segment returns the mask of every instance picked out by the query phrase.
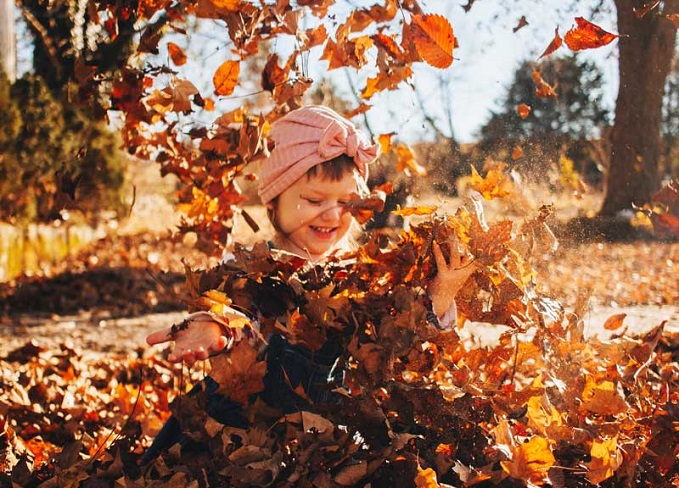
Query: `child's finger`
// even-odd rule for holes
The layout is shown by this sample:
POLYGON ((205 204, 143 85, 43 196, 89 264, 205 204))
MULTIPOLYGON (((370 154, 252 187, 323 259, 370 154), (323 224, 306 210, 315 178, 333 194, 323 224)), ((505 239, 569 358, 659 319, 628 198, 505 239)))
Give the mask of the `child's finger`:
POLYGON ((447 268, 448 266, 442 251, 439 244, 435 240, 432 246, 432 250, 437 268, 437 269, 441 270, 447 268))
POLYGON ((171 335, 172 327, 156 331, 150 334, 146 337, 146 341, 148 345, 154 345, 163 343, 171 341, 171 335))

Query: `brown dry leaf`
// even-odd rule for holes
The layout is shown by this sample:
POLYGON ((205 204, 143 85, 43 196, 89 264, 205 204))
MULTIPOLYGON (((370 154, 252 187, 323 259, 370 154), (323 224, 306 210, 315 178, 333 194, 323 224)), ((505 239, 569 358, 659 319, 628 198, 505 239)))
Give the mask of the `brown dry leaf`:
POLYGON ((528 105, 524 103, 520 103, 516 108, 517 112, 521 118, 521 119, 525 119, 529 116, 532 111, 532 108, 528 105))
POLYGON ((555 88, 547 83, 542 77, 538 70, 532 70, 532 77, 536 88, 535 92, 538 97, 543 98, 556 98, 556 93, 555 88))
POLYGON ((238 82, 240 70, 240 62, 236 61, 228 60, 221 65, 216 71, 213 77, 213 84, 215 88, 215 95, 228 96, 232 94, 238 82))
MULTIPOLYGON (((279 58, 277 52, 269 55, 267 62, 261 75, 261 84, 263 89, 272 92, 279 85, 286 82, 288 80, 290 71, 290 61, 285 66, 281 68, 278 63, 279 58)), ((294 59, 292 56, 290 59, 294 59)))
POLYGON ((481 176, 473 165, 471 167, 471 174, 470 185, 474 190, 478 192, 487 200, 491 200, 495 198, 502 198, 511 194, 513 189, 511 181, 504 171, 506 167, 505 163, 500 163, 494 168, 490 169, 487 173, 485 178, 481 176))
POLYGON ((627 315, 625 312, 620 314, 616 314, 611 316, 607 319, 603 325, 604 330, 616 330, 622 326, 623 322, 627 315))
POLYGON ((225 354, 221 354, 210 359, 211 368, 211 377, 220 385, 217 393, 227 396, 234 401, 244 405, 248 403, 250 395, 263 391, 264 387, 263 378, 266 371, 266 361, 257 361, 257 350, 246 341, 241 341, 225 354))
POLYGON ((500 463, 504 471, 508 473, 512 478, 529 481, 535 484, 542 484, 546 481, 549 469, 555 464, 556 460, 550 448, 549 440, 536 436, 512 449, 513 455, 511 461, 501 461, 500 463))
POLYGON ((442 69, 449 67, 453 61, 453 50, 455 46, 455 39, 452 27, 446 18, 437 14, 428 14, 424 15, 413 15, 411 20, 410 29, 417 51, 424 61, 437 68, 442 69))
POLYGON ((538 59, 550 55, 561 47, 563 43, 563 41, 558 31, 558 26, 555 30, 554 37, 548 46, 538 59))
POLYGON ((428 175, 426 169, 417 162, 413 153, 409 146, 405 144, 399 143, 396 148, 397 160, 396 168, 398 172, 404 173, 407 175, 424 176, 428 175))
POLYGON ((361 97, 367 99, 371 98, 375 93, 386 90, 395 90, 401 82, 409 79, 412 75, 412 68, 408 65, 395 67, 388 73, 380 72, 376 77, 368 79, 365 87, 361 94, 361 97))
POLYGON ((364 102, 361 102, 358 106, 351 110, 346 112, 343 114, 345 118, 350 119, 358 115, 363 114, 369 111, 372 107, 372 106, 364 102))
POLYGON ((187 57, 183 50, 176 44, 172 42, 168 42, 167 46, 170 57, 173 63, 177 66, 181 66, 185 64, 187 60, 187 57))
POLYGON ((352 464, 350 464, 342 468, 334 477, 334 482, 342 486, 358 486, 359 482, 368 474, 368 465, 367 461, 359 461, 352 464))
POLYGON ((645 17, 648 13, 654 9, 660 4, 660 0, 654 0, 640 8, 633 7, 634 15, 639 19, 645 17))
POLYGON ((575 51, 594 48, 598 48, 606 45, 620 36, 608 32, 596 25, 581 17, 576 17, 577 26, 570 29, 564 36, 564 42, 571 50, 575 51))
POLYGON ((609 439, 601 440, 593 440, 590 452, 591 460, 587 465, 588 469, 587 476, 588 480, 596 485, 611 477, 623 462, 623 456, 618 446, 618 437, 617 435, 609 439))

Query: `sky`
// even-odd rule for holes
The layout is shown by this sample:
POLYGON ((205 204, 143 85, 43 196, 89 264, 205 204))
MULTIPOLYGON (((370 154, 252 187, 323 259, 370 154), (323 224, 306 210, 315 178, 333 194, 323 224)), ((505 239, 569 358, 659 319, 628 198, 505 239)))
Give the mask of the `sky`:
MULTIPOLYGON (((525 59, 536 60, 554 37, 554 29, 558 26, 561 37, 575 22, 575 17, 582 16, 596 23, 609 32, 616 32, 615 17, 605 12, 592 17, 592 0, 573 1, 571 7, 565 6, 563 0, 510 0, 503 2, 488 0, 477 0, 467 14, 461 6, 467 1, 421 0, 424 12, 444 15, 452 25, 459 47, 454 52, 454 63, 443 71, 419 62, 414 68, 413 87, 405 86, 398 90, 379 93, 368 102, 374 107, 366 115, 375 134, 395 132, 398 139, 411 143, 423 140, 433 140, 435 135, 424 121, 421 102, 427 115, 437 120, 442 132, 450 136, 446 107, 450 107, 454 137, 461 143, 474 141, 481 126, 486 122, 512 80, 516 69, 525 59), (511 32, 523 14, 529 24, 516 32, 511 32)), ((179 76, 186 77, 195 84, 204 96, 210 96, 213 89, 212 75, 218 66, 230 56, 222 27, 208 21, 188 38, 182 36, 171 39, 187 50, 189 62, 178 70, 179 76)), ((341 95, 348 100, 356 100, 347 81, 351 77, 352 85, 361 88, 369 71, 359 73, 351 68, 327 71, 327 62, 318 60, 319 52, 312 51, 309 56, 308 75, 316 81, 328 77, 341 95)), ((607 84, 605 102, 612 110, 617 92, 617 44, 615 40, 611 45, 582 53, 601 68, 607 84)), ((30 68, 30 56, 24 30, 19 27, 19 73, 30 68)), ((233 97, 218 104, 218 109, 224 110, 242 103, 243 97, 257 89, 253 85, 245 87, 233 97)), ((292 37, 289 43, 281 41, 274 48, 284 56, 293 48, 292 37)), ((167 62, 166 41, 162 41, 158 62, 167 62)), ((338 19, 347 14, 346 2, 337 2, 338 19)), ((565 55, 571 52, 564 46, 555 55, 565 55)), ((352 0, 354 7, 364 0, 352 0)), ((376 1, 363 2, 369 6, 376 1)), ((354 122, 361 124, 358 116, 354 122)))

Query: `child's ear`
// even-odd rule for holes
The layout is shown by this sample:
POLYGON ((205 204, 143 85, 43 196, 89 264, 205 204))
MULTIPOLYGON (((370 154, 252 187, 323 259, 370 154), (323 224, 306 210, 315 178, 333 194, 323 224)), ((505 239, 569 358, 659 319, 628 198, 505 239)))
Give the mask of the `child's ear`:
POLYGON ((273 210, 274 208, 274 204, 272 202, 268 202, 265 206, 267 210, 273 210))

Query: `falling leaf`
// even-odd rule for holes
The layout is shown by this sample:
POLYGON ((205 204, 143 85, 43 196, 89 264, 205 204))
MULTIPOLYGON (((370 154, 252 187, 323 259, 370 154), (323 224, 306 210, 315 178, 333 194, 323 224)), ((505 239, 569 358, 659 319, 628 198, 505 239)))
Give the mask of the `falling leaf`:
POLYGON ((491 200, 495 198, 502 198, 512 193, 512 186, 511 181, 504 171, 506 167, 504 164, 499 164, 497 167, 490 169, 487 173, 485 178, 481 176, 473 165, 471 165, 471 173, 470 186, 479 193, 487 200, 491 200))
POLYGON ((386 90, 393 90, 397 88, 401 82, 406 80, 412 76, 412 68, 407 65, 402 67, 397 67, 393 69, 388 73, 381 73, 374 77, 367 80, 365 89, 361 92, 361 97, 367 99, 371 98, 375 93, 386 90))
POLYGON ((515 33, 519 30, 529 24, 525 16, 522 16, 519 20, 518 24, 512 29, 513 33, 515 33))
POLYGON ((388 154, 392 149, 392 137, 396 133, 392 132, 390 133, 380 134, 377 138, 377 142, 379 143, 381 150, 382 154, 388 154))
POLYGON ((552 40, 548 46, 538 59, 550 55, 561 47, 563 43, 563 41, 558 31, 558 26, 555 30, 554 36, 552 40))
POLYGON ((623 456, 618 446, 618 437, 617 435, 609 439, 603 440, 594 439, 590 452, 591 460, 587 465, 588 469, 587 476, 588 480, 596 485, 613 476, 615 472, 621 465, 623 461, 623 456))
POLYGON ((627 315, 625 312, 620 314, 612 315, 606 320, 603 326, 604 330, 616 330, 622 326, 623 322, 627 315))
POLYGON ((598 26, 588 21, 582 17, 576 17, 577 26, 570 29, 564 36, 564 41, 569 48, 574 51, 601 47, 607 45, 618 37, 618 35, 607 32, 598 26))
POLYGON ((544 80, 538 70, 532 70, 532 77, 536 88, 535 92, 538 97, 543 98, 556 98, 556 93, 555 89, 544 80))
POLYGON ((648 13, 654 9, 660 4, 660 0, 654 0, 645 5, 641 8, 633 8, 635 16, 639 19, 645 17, 648 13))
POLYGON ((215 95, 227 96, 232 94, 237 84, 240 71, 240 62, 230 60, 223 63, 216 71, 213 77, 213 84, 215 88, 215 95))
POLYGON ((523 149, 519 146, 515 146, 513 150, 511 156, 513 161, 514 160, 515 161, 521 158, 524 154, 523 149))
POLYGON ((181 66, 185 64, 187 60, 187 57, 183 50, 176 44, 172 42, 168 42, 167 46, 170 57, 173 63, 177 66, 181 66))
POLYGON ((526 104, 524 103, 520 103, 516 108, 517 112, 522 119, 526 119, 530 114, 532 112, 532 108, 526 104))
POLYGON ((264 389, 263 377, 266 371, 266 361, 257 361, 257 351, 246 339, 235 345, 231 350, 226 353, 211 357, 210 362, 212 367, 211 376, 220 386, 217 392, 228 396, 231 400, 244 405, 248 403, 250 395, 260 392, 264 389))
POLYGON ((371 109, 372 106, 363 102, 361 102, 358 106, 351 110, 346 112, 343 114, 345 118, 350 119, 358 115, 363 114, 367 112, 371 109))
POLYGON ((398 171, 409 175, 412 174, 416 176, 426 176, 427 172, 426 169, 417 162, 414 155, 409 146, 399 143, 396 148, 397 160, 396 166, 398 171))
POLYGON ((392 211, 393 214, 398 215, 403 217, 416 216, 430 215, 434 213, 438 210, 438 206, 430 206, 420 205, 418 206, 409 206, 397 209, 392 211))
POLYGON ((263 89, 272 92, 277 86, 286 82, 289 77, 290 67, 288 64, 282 68, 280 67, 278 62, 279 58, 277 53, 271 53, 269 56, 261 75, 261 84, 263 89))
POLYGON ((411 21, 411 31, 417 51, 422 58, 429 64, 437 68, 443 69, 449 67, 453 61, 453 49, 455 45, 455 39, 452 27, 446 18, 437 14, 429 14, 427 15, 413 15, 411 21))

